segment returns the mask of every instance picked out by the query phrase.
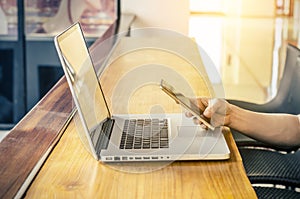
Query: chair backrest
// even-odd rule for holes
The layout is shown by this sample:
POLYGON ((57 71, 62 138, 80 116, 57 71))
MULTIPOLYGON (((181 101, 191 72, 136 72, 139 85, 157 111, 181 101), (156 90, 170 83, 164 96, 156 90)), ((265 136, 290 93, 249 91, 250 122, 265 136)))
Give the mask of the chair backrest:
POLYGON ((295 114, 299 114, 300 112, 300 56, 300 49, 294 46, 288 44, 287 51, 285 65, 283 76, 280 83, 277 94, 269 103, 270 104, 277 109, 276 112, 288 113, 295 114))

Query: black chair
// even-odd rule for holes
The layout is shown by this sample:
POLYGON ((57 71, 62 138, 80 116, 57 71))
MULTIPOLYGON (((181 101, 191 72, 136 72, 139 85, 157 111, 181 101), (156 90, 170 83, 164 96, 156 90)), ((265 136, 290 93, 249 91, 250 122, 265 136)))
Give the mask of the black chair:
POLYGON ((262 149, 250 149, 244 148, 240 150, 243 161, 244 166, 248 177, 253 186, 258 198, 285 198, 300 198, 300 192, 295 190, 300 187, 300 151, 293 153, 284 154, 273 151, 266 150, 262 149), (271 185, 275 187, 259 187, 265 185, 271 185), (276 186, 280 186, 282 188, 276 188, 276 186))
POLYGON ((258 104, 241 101, 235 100, 228 100, 229 102, 245 109, 259 112, 274 113, 281 113, 300 114, 300 108, 299 104, 300 100, 300 95, 299 88, 300 84, 299 65, 296 63, 300 61, 300 49, 292 45, 288 45, 287 48, 285 65, 283 75, 279 85, 277 95, 270 101, 264 104, 258 104))
MULTIPOLYGON (((241 133, 231 129, 239 149, 248 178, 252 184, 263 184, 282 185, 288 188, 286 189, 281 189, 261 187, 254 187, 259 198, 281 198, 280 195, 282 195, 286 198, 299 198, 300 193, 296 192, 295 189, 300 187, 300 152, 294 152, 298 150, 299 146, 291 147, 276 146, 267 144, 250 138, 241 134, 241 133)), ((284 71, 278 90, 277 95, 270 101, 264 104, 257 104, 235 100, 228 100, 229 102, 245 109, 246 109, 258 112, 273 113, 281 113, 300 114, 300 49, 288 44, 284 71)))
POLYGON ((261 199, 299 199, 300 197, 300 193, 293 190, 284 189, 272 187, 265 187, 255 186, 254 189, 256 193, 258 198, 261 199))
POLYGON ((240 148, 240 152, 247 175, 249 179, 252 184, 256 184, 263 183, 261 184, 283 185, 287 187, 292 189, 300 187, 300 151, 293 153, 286 153, 288 154, 280 153, 276 151, 272 151, 263 149, 258 149, 240 148))

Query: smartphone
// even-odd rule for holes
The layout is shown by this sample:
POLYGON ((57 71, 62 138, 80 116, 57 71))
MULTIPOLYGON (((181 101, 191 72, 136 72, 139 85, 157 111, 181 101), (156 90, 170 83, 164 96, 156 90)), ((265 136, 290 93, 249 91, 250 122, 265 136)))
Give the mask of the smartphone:
POLYGON ((188 98, 186 97, 181 93, 177 91, 176 90, 176 89, 163 80, 161 80, 160 87, 163 91, 167 94, 179 104, 189 111, 194 114, 195 118, 196 116, 203 124, 209 128, 209 129, 214 130, 214 127, 210 124, 208 119, 203 116, 203 113, 199 107, 188 98))

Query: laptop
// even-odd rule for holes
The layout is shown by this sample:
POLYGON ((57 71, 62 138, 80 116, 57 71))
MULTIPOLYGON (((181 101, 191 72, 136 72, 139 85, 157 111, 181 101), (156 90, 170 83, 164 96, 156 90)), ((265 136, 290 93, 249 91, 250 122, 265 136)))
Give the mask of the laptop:
MULTIPOLYGON (((116 114, 112 113, 108 106, 106 96, 101 86, 94 68, 90 54, 86 45, 84 35, 79 23, 76 23, 54 38, 55 45, 69 86, 76 106, 80 121, 82 140, 95 159, 105 162, 128 162, 161 161, 192 160, 222 160, 230 158, 230 151, 219 127, 214 130, 205 130, 193 123, 192 119, 186 117, 181 113, 168 114, 164 113, 160 114, 116 114)), ((156 82, 158 87, 160 82, 156 82)))

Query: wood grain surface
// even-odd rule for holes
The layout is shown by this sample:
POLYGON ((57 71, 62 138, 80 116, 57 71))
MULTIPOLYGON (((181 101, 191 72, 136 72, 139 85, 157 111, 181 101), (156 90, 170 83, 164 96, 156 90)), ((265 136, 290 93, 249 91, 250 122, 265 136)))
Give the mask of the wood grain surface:
POLYGON ((36 165, 39 164, 40 160, 46 157, 59 139, 62 131, 69 119, 73 109, 72 100, 67 83, 63 77, 54 87, 24 118, 3 140, 0 145, 0 175, 1 173, 0 182, 0 198, 11 198, 17 195, 17 194, 27 182, 28 178, 32 178, 32 172, 36 172, 36 165))
POLYGON ((113 164, 106 164, 96 161, 84 148, 78 136, 76 125, 72 121, 58 144, 43 167, 26 194, 26 198, 179 198, 257 198, 246 175, 237 149, 230 132, 225 132, 225 136, 229 145, 231 152, 230 160, 222 161, 186 161, 174 162, 169 164, 149 163, 113 164))

